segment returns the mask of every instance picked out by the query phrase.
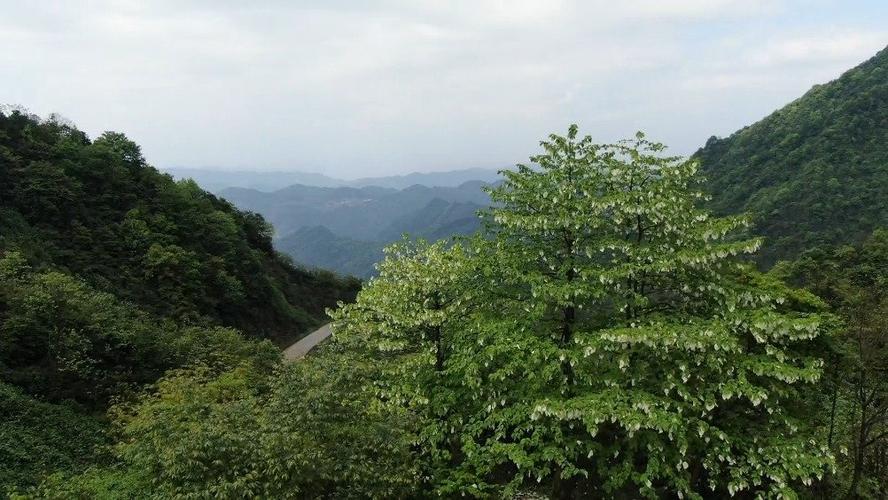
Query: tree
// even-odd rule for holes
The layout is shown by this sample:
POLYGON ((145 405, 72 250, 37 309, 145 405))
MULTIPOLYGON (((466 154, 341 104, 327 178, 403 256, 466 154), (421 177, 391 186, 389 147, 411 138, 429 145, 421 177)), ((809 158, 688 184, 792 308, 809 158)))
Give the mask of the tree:
POLYGON ((370 336, 370 341, 385 349, 416 354, 420 365, 434 365, 434 372, 443 372, 450 349, 451 337, 457 333, 453 330, 463 323, 470 305, 468 266, 471 265, 464 248, 458 244, 449 246, 443 241, 431 244, 421 240, 414 243, 406 239, 385 249, 386 259, 378 265, 379 276, 373 278, 359 294, 355 304, 340 304, 339 309, 331 312, 338 332, 344 335, 355 333, 370 336))
POLYGON ((830 383, 825 387, 827 440, 837 455, 838 474, 823 485, 827 495, 846 492, 849 497, 877 497, 877 493, 888 489, 888 469, 885 465, 888 454, 888 385, 886 381, 888 352, 888 293, 888 230, 876 230, 862 245, 811 249, 794 262, 779 264, 771 273, 808 287, 827 301, 842 319, 843 327, 835 337, 828 370, 830 383))
POLYGON ((121 494, 173 498, 404 498, 418 479, 410 456, 409 437, 404 412, 374 403, 369 379, 377 369, 351 352, 338 352, 335 346, 327 354, 279 368, 272 374, 245 364, 221 373, 204 367, 171 372, 135 402, 116 406, 110 413, 120 438, 113 450, 114 460, 110 465, 95 467, 79 475, 55 474, 29 494, 36 498, 94 498, 121 494))
POLYGON ((331 313, 335 335, 339 342, 367 348, 386 375, 379 380, 377 389, 384 400, 410 409, 418 418, 417 440, 424 443, 426 476, 437 481, 447 473, 459 451, 452 432, 442 430, 462 425, 460 412, 452 409, 472 404, 460 385, 460 367, 451 362, 455 347, 466 342, 462 337, 470 332, 467 327, 479 296, 474 292, 480 289, 470 250, 478 241, 465 241, 469 249, 459 243, 412 241, 406 239, 385 249, 386 259, 378 265, 378 275, 370 280, 358 295, 355 303, 344 305, 331 313))
POLYGON ((128 165, 135 168, 140 167, 145 165, 145 160, 142 155, 140 146, 128 138, 125 134, 117 132, 106 131, 94 141, 94 145, 98 147, 106 148, 118 157, 128 165))
POLYGON ((885 466, 885 460, 888 456, 888 382, 885 377, 888 373, 888 297, 877 301, 865 296, 857 299, 856 304, 850 309, 848 327, 845 340, 848 351, 849 370, 845 377, 846 389, 853 404, 850 442, 853 464, 848 496, 863 497, 884 489, 888 482, 888 471, 885 466))
MULTIPOLYGON (((697 163, 663 155, 664 146, 646 140, 643 135, 613 145, 597 145, 571 127, 566 137, 553 135, 543 143, 544 153, 531 159, 538 167, 521 166, 490 192, 494 205, 489 212, 489 239, 479 240, 470 255, 473 287, 457 286, 460 294, 475 297, 450 342, 444 366, 457 405, 444 410, 450 417, 436 429, 443 438, 423 443, 426 447, 457 442, 451 471, 434 484, 440 493, 508 494, 545 481, 554 497, 595 496, 661 496, 669 492, 696 499, 709 490, 720 496, 744 491, 789 497, 802 484, 823 473, 832 461, 828 450, 815 441, 803 423, 803 393, 820 378, 822 362, 813 351, 813 341, 824 333, 817 312, 820 304, 811 294, 797 293, 737 262, 760 247, 760 240, 732 239, 733 233, 749 224, 742 217, 714 218, 698 206, 705 196, 695 188, 697 163)), ((406 330, 427 342, 420 329, 389 328, 384 315, 361 315, 358 310, 391 310, 430 302, 372 292, 372 281, 355 308, 342 312, 346 319, 360 315, 369 343, 400 342, 406 330)), ((419 363, 398 379, 437 384, 419 363)), ((413 266, 411 258, 387 264, 392 276, 413 266)), ((437 264, 418 275, 447 275, 437 264)), ((439 384, 420 391, 433 395, 439 384)))

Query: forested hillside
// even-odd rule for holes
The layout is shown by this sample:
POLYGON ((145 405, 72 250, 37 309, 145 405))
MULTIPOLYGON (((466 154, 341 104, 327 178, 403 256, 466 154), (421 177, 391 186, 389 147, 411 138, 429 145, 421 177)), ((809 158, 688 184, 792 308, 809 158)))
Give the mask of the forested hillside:
POLYGON ((712 206, 719 213, 751 212, 755 221, 755 232, 767 238, 759 260, 767 265, 781 258, 789 258, 812 246, 861 241, 876 228, 888 225, 888 48, 869 60, 848 71, 836 80, 813 88, 802 97, 758 122, 722 139, 712 137, 695 155, 701 162, 714 197, 712 206))
POLYGON ((259 215, 235 209, 230 203, 200 189, 193 181, 175 182, 146 163, 137 145, 119 133, 107 133, 92 141, 71 125, 58 120, 40 121, 21 112, 0 115, 0 251, 15 248, 37 269, 53 268, 83 278, 95 287, 135 303, 150 313, 196 322, 210 322, 235 327, 250 335, 270 338, 292 336, 295 331, 320 320, 324 308, 349 293, 354 284, 341 283, 331 276, 297 269, 273 250, 271 226, 259 215))
POLYGON ((175 182, 146 163, 137 145, 121 134, 107 133, 93 141, 72 125, 54 117, 44 121, 19 111, 0 112, 0 494, 37 483, 49 472, 76 472, 102 460, 109 438, 104 414, 113 400, 128 400, 172 369, 199 365, 213 374, 242 365, 269 372, 280 360, 279 350, 266 339, 287 341, 323 319, 324 308, 353 297, 359 283, 297 268, 272 248, 270 226, 258 215, 237 210, 227 202, 199 189, 193 182, 175 182))

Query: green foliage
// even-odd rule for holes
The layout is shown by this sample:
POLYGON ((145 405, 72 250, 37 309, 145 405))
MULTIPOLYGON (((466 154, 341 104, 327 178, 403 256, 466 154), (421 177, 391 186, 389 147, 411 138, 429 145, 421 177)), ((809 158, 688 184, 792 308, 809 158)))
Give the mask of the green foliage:
MULTIPOLYGON (((5 389, 16 385, 25 393, 16 399, 4 391, 4 401, 29 401, 46 411, 47 421, 31 419, 32 412, 11 412, 0 417, 4 447, 11 447, 10 429, 19 429, 24 438, 4 470, 1 488, 18 488, 37 482, 43 474, 59 469, 59 477, 81 469, 96 438, 88 426, 113 398, 126 399, 173 368, 196 365, 215 374, 245 363, 265 371, 279 363, 280 353, 271 343, 246 340, 242 335, 286 341, 321 321, 324 308, 352 295, 360 284, 354 280, 342 280, 328 273, 302 270, 272 248, 270 225, 256 214, 238 211, 229 203, 201 190, 193 181, 176 182, 147 164, 138 146, 120 133, 107 132, 93 141, 69 123, 52 116, 45 121, 18 111, 0 111, 0 381, 5 389), (51 454, 46 448, 76 429, 83 429, 82 446, 60 445, 51 454)), ((141 475, 117 471, 118 478, 85 474, 76 485, 103 497, 106 488, 133 484, 141 475)))
POLYGON ((95 448, 105 443, 104 424, 95 418, 84 414, 77 408, 71 405, 55 405, 44 402, 24 394, 17 388, 0 381, 0 438, 0 497, 9 487, 34 485, 45 473, 60 469, 77 472, 94 459, 95 448))
POLYGON ((248 358, 266 366, 276 362, 279 356, 278 350, 267 341, 261 343, 247 340, 230 328, 185 326, 166 320, 161 320, 117 299, 111 294, 97 291, 82 281, 55 271, 31 272, 18 252, 7 252, 0 261, 0 378, 54 401, 71 399, 99 409, 113 396, 133 387, 152 382, 170 368, 200 363, 213 367, 230 368, 248 358))
POLYGON ((375 384, 381 399, 389 404, 411 409, 419 424, 416 437, 425 466, 422 476, 433 484, 452 474, 457 442, 452 439, 452 432, 463 425, 464 410, 478 405, 460 382, 446 369, 451 363, 454 352, 471 332, 464 328, 474 305, 486 297, 472 293, 481 290, 475 262, 466 248, 476 245, 476 241, 450 245, 441 241, 431 244, 421 240, 412 242, 406 238, 386 249, 386 258, 378 265, 379 275, 371 279, 360 295, 357 303, 344 305, 331 313, 338 341, 368 349, 375 363, 381 370, 375 384))
POLYGON ((832 245, 860 242, 874 229, 888 225, 888 144, 886 137, 888 109, 888 48, 831 83, 816 86, 802 97, 753 125, 744 128, 724 139, 712 138, 695 154, 709 179, 708 188, 714 196, 712 206, 717 213, 750 212, 754 218, 756 232, 766 237, 766 243, 759 257, 760 262, 769 265, 780 259, 794 258, 806 249, 826 244, 832 245))
POLYGON ((320 321, 324 308, 354 293, 356 283, 338 281, 293 267, 272 250, 271 228, 260 216, 236 210, 230 203, 201 190, 193 181, 176 182, 147 164, 137 145, 119 133, 108 132, 91 142, 81 131, 57 120, 44 121, 15 111, 0 116, 0 249, 21 249, 28 261, 39 268, 51 268, 82 277, 97 288, 134 302, 149 313, 200 323, 210 322, 234 327, 252 336, 287 339, 320 321))
POLYGON ((458 244, 449 246, 443 241, 429 244, 422 240, 414 242, 405 239, 400 243, 393 244, 386 249, 386 258, 379 266, 379 276, 370 280, 358 303, 342 305, 330 314, 345 336, 356 329, 362 335, 383 341, 376 347, 395 353, 408 353, 417 355, 415 361, 418 366, 431 364, 440 372, 450 349, 448 338, 455 333, 451 329, 460 327, 470 305, 468 273, 472 264, 462 246, 458 244), (424 345, 432 345, 433 349, 426 349, 424 345))
POLYGON ((247 340, 232 328, 189 326, 158 318, 116 298, 111 294, 97 291, 81 280, 56 271, 33 272, 19 252, 7 252, 0 257, 0 397, 0 490, 19 489, 37 483, 44 474, 59 471, 70 475, 101 457, 94 448, 105 441, 104 426, 92 415, 103 410, 113 397, 125 397, 143 385, 154 381, 170 368, 197 365, 215 371, 227 370, 246 362, 260 369, 268 370, 280 362, 280 352, 268 341, 247 340), (41 400, 18 392, 13 386, 18 386, 41 400))
POLYGON ((826 496, 847 492, 851 497, 876 498, 888 488, 888 470, 885 458, 888 451, 888 383, 885 376, 888 371, 888 259, 888 231, 879 228, 862 245, 811 249, 794 262, 777 264, 772 273, 807 287, 827 300, 843 318, 844 328, 836 337, 827 369, 827 383, 823 386, 821 419, 824 423, 824 432, 838 459, 838 475, 821 485, 826 496))
POLYGON ((240 367, 219 375, 200 369, 172 373, 135 404, 119 406, 112 412, 121 438, 114 451, 119 463, 105 469, 96 468, 76 477, 52 477, 35 493, 38 498, 89 497, 107 489, 107 484, 125 483, 129 489, 151 498, 390 498, 404 496, 416 478, 409 456, 409 435, 403 428, 404 413, 375 403, 366 381, 375 368, 351 354, 333 352, 282 368, 271 379, 249 367, 240 367))
POLYGON ((703 195, 695 187, 697 162, 662 156, 663 146, 638 137, 614 145, 598 145, 572 128, 566 137, 552 135, 534 161, 540 168, 505 172, 506 183, 491 190, 490 237, 447 249, 439 245, 395 249, 353 304, 335 315, 337 335, 365 339, 382 356, 404 364, 381 381, 386 401, 409 405, 421 420, 421 439, 434 488, 441 494, 510 494, 545 481, 555 497, 637 495, 655 498, 672 491, 692 498, 748 492, 789 496, 825 472, 832 459, 805 424, 805 395, 822 375, 816 340, 823 332, 815 297, 796 293, 736 262, 738 257, 755 252, 760 241, 732 239, 731 235, 747 225, 743 218, 714 218, 697 206, 703 195))
POLYGON ((64 500, 75 499, 79 500, 151 498, 149 478, 141 471, 114 466, 107 467, 93 466, 76 475, 72 475, 75 471, 59 472, 53 473, 45 478, 38 487, 16 492, 11 495, 11 499, 18 500, 41 498, 57 500, 64 500))

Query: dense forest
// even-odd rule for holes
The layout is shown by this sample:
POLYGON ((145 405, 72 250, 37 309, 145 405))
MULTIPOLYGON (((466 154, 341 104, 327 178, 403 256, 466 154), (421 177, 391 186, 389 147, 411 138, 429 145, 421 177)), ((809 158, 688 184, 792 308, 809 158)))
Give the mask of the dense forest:
POLYGON ((237 328, 250 335, 269 338, 286 337, 318 320, 325 308, 356 283, 339 283, 333 276, 300 270, 275 251, 271 244, 272 228, 258 214, 236 210, 231 204, 204 191, 191 181, 176 182, 146 164, 138 146, 119 133, 107 133, 92 141, 65 121, 55 118, 42 122, 22 112, 0 115, 0 153, 3 163, 0 172, 1 248, 16 248, 32 263, 82 277, 95 286, 156 314, 197 322, 205 320, 237 328))
POLYGON ((596 143, 574 126, 541 142, 541 151, 485 190, 491 202, 478 219, 479 233, 447 241, 406 238, 386 248, 376 276, 364 283, 296 267, 273 249, 269 224, 186 181, 176 182, 149 166, 134 143, 112 132, 93 140, 56 116, 43 121, 18 110, 0 114, 0 488, 11 498, 727 498, 884 498, 888 480, 888 232, 881 193, 885 180, 885 106, 853 108, 865 101, 882 105, 886 51, 765 120, 723 140, 714 139, 693 158, 678 158, 642 134, 611 144, 596 143), (322 320, 325 307, 335 336, 302 361, 283 364, 278 344, 322 320), (857 199, 836 197, 818 182, 834 177, 857 187, 857 199), (837 144, 858 114, 868 125, 847 139, 860 147, 837 144), (840 212, 843 219, 819 218, 826 209, 840 212), (810 105, 812 96, 833 101, 810 105))
POLYGON ((93 140, 57 116, 44 121, 20 111, 0 113, 0 385, 3 420, 0 424, 0 485, 33 485, 43 473, 55 469, 75 470, 94 458, 94 447, 107 441, 105 411, 113 399, 130 396, 175 368, 199 364, 227 370, 246 358, 261 364, 274 364, 279 356, 277 348, 263 338, 285 343, 323 320, 324 308, 354 296, 359 282, 297 268, 272 248, 270 226, 258 215, 240 211, 188 181, 176 182, 145 163, 138 146, 121 134, 107 133, 93 140))
POLYGON ((802 97, 758 122, 722 139, 713 137, 695 154, 709 180, 708 188, 713 194, 713 209, 718 213, 750 212, 755 218, 754 232, 769 239, 759 258, 765 265, 796 256, 802 251, 813 246, 862 242, 874 229, 888 225, 888 108, 888 47, 869 60, 850 70, 834 81, 814 87, 802 97))
MULTIPOLYGON (((703 207, 696 162, 663 155, 663 146, 643 138, 599 146, 572 128, 566 136, 553 135, 533 162, 541 168, 520 167, 489 193, 496 204, 486 213, 486 235, 451 244, 405 241, 389 248, 376 278, 367 283, 354 302, 332 311, 337 338, 305 361, 283 366, 272 346, 245 340, 229 329, 193 330, 153 324, 110 297, 53 271, 35 273, 18 251, 6 251, 2 264, 11 318, 32 317, 16 298, 60 296, 39 293, 57 278, 68 291, 59 295, 76 299, 72 318, 97 315, 91 334, 128 332, 145 324, 129 341, 168 351, 150 358, 171 360, 164 376, 137 395, 119 399, 108 409, 109 429, 80 416, 77 440, 41 429, 78 414, 68 405, 45 412, 34 388, 8 388, 10 404, 22 416, 7 423, 28 431, 34 450, 50 448, 55 451, 35 465, 20 455, 7 475, 16 497, 269 497, 292 498, 506 496, 657 498, 677 493, 689 498, 736 495, 829 498, 838 494, 875 495, 884 483, 884 380, 878 376, 884 361, 884 330, 859 308, 883 307, 884 297, 870 294, 871 284, 885 282, 886 234, 877 231, 863 247, 814 252, 763 275, 739 259, 756 252, 763 241, 741 237, 749 222, 743 217, 713 217, 703 207), (30 476, 39 466, 49 473, 34 487, 30 476), (783 284, 809 285, 824 297, 783 284), (185 369, 168 370, 183 358, 185 369), (82 444, 92 435, 94 449, 82 444)), ((74 345, 64 374, 93 373, 97 380, 139 385, 102 363, 85 364, 74 345)))

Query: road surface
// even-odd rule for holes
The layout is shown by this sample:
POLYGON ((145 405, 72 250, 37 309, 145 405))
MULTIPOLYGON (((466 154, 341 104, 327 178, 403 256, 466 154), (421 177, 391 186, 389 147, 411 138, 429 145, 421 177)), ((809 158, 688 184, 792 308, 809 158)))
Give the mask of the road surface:
POLYGON ((284 350, 283 354, 286 361, 294 361, 302 358, 312 349, 325 339, 331 335, 331 328, 329 322, 301 339, 284 350))

